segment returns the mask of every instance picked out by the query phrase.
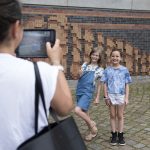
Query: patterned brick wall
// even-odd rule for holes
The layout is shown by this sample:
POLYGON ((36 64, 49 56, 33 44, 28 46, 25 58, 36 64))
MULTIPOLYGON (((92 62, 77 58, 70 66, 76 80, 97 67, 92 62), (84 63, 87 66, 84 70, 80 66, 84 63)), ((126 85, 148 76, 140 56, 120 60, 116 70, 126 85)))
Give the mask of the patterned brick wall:
POLYGON ((67 79, 78 79, 78 71, 82 63, 88 59, 88 55, 92 47, 101 46, 104 48, 103 57, 103 65, 104 67, 109 64, 109 55, 113 47, 121 48, 123 52, 123 64, 128 67, 129 70, 132 75, 150 75, 150 11, 142 11, 120 10, 101 9, 87 8, 65 7, 59 7, 32 5, 23 5, 23 19, 25 28, 51 28, 56 29, 57 33, 57 37, 61 40, 61 44, 63 51, 63 64, 65 67, 65 72, 67 79))

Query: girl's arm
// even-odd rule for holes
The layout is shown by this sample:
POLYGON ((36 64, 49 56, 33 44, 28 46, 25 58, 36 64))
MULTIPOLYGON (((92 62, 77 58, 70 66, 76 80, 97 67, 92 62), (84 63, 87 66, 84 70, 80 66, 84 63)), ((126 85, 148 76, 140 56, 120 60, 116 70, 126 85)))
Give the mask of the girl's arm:
POLYGON ((80 78, 83 72, 80 68, 79 72, 79 76, 80 78))
POLYGON ((108 95, 107 86, 105 82, 104 85, 104 96, 105 102, 107 106, 110 106, 110 101, 108 95))
POLYGON ((84 62, 81 67, 78 73, 79 73, 79 76, 80 78, 85 69, 87 65, 87 64, 88 63, 84 62))
POLYGON ((125 86, 125 104, 127 105, 129 102, 128 97, 129 99, 129 85, 127 83, 125 86))
POLYGON ((105 82, 104 84, 104 97, 107 98, 108 98, 107 86, 105 82))
POLYGON ((99 102, 100 94, 101 84, 101 83, 98 79, 97 87, 96 96, 94 102, 96 104, 100 103, 99 102))

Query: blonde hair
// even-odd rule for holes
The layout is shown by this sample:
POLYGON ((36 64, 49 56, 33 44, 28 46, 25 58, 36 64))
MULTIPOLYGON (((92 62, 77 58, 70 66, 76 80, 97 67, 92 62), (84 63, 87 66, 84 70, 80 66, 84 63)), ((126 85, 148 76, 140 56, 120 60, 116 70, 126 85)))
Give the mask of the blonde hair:
POLYGON ((89 65, 91 62, 91 55, 96 52, 99 52, 99 58, 97 62, 98 66, 100 67, 102 62, 101 61, 101 55, 103 51, 103 47, 94 47, 91 51, 89 55, 90 59, 88 63, 89 65))

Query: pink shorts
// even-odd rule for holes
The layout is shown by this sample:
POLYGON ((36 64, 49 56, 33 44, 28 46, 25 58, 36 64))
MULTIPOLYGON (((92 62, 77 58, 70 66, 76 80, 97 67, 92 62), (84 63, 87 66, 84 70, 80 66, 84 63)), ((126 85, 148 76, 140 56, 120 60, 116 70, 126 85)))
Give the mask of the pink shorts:
POLYGON ((117 94, 108 94, 108 96, 110 100, 113 105, 122 105, 126 102, 124 101, 125 95, 117 94))

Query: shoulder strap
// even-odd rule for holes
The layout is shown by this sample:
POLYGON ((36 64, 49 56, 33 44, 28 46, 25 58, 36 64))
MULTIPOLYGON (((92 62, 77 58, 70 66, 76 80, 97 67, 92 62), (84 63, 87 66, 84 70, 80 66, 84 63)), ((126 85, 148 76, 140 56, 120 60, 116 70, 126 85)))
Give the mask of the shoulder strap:
POLYGON ((42 83, 39 71, 38 66, 36 62, 32 63, 34 64, 35 78, 35 134, 39 133, 38 132, 38 122, 39 108, 39 96, 41 96, 41 98, 45 114, 45 115, 47 119, 48 122, 48 118, 46 108, 44 94, 43 90, 42 83))
MULTIPOLYGON (((39 107, 39 96, 41 96, 41 98, 45 114, 45 115, 47 119, 48 124, 49 124, 46 108, 44 94, 43 90, 42 83, 39 70, 38 66, 36 62, 32 63, 34 64, 35 76, 35 133, 37 136, 38 130, 38 123, 39 107)), ((50 110, 49 108, 51 115, 56 122, 59 123, 60 123, 60 122, 55 111, 50 107, 50 110)))

